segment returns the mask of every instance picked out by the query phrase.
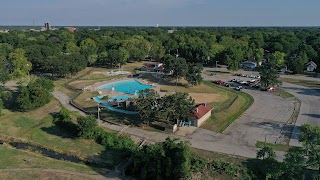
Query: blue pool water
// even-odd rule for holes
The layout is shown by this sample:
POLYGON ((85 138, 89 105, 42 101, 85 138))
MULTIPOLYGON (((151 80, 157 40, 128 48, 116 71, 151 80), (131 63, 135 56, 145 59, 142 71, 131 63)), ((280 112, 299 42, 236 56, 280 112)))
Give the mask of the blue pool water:
POLYGON ((112 90, 113 86, 116 92, 119 92, 131 94, 139 93, 140 90, 143 90, 152 88, 154 86, 142 84, 139 82, 135 80, 122 80, 124 81, 120 81, 106 84, 98 87, 98 89, 111 90, 112 90))

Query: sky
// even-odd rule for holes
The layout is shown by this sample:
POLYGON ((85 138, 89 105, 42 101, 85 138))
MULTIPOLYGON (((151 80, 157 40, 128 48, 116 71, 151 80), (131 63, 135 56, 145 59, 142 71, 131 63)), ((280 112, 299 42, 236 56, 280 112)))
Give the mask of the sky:
POLYGON ((158 24, 161 26, 320 26, 320 0, 1 0, 0 11, 0 25, 32 25, 33 21, 37 25, 42 25, 46 22, 50 22, 54 26, 155 26, 158 24))

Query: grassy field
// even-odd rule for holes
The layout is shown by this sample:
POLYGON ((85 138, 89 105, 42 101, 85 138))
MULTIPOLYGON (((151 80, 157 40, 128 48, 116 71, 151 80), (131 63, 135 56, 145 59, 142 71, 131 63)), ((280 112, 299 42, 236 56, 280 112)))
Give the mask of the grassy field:
MULTIPOLYGON (((5 169, 26 168, 38 168, 53 169, 57 169, 73 171, 81 172, 91 174, 97 174, 97 172, 90 167, 83 164, 72 163, 67 161, 57 160, 41 156, 38 155, 33 153, 15 149, 10 147, 11 146, 3 145, 1 146, 0 147, 0 152, 1 156, 0 161, 0 169, 5 169)), ((1 173, 0 176, 2 180, 3 178, 1 177, 1 173)))
POLYGON ((280 78, 281 81, 290 83, 302 86, 308 87, 314 89, 320 90, 320 81, 316 81, 304 80, 295 79, 287 78, 280 78))
POLYGON ((283 151, 287 152, 290 148, 292 146, 280 144, 264 143, 266 142, 257 141, 256 146, 258 148, 269 147, 273 148, 273 150, 278 151, 283 151))
POLYGON ((222 104, 217 104, 213 106, 218 109, 213 111, 211 118, 205 122, 202 126, 202 128, 222 133, 228 126, 232 123, 243 113, 251 106, 254 101, 254 99, 249 95, 245 93, 241 92, 233 91, 232 89, 210 84, 210 82, 206 82, 208 85, 216 87, 219 90, 228 96, 229 98, 227 101, 222 104), (216 106, 219 105, 221 106, 216 106))
POLYGON ((14 179, 17 180, 26 180, 30 179, 34 180, 53 179, 59 179, 78 180, 96 180, 97 178, 93 176, 91 177, 90 177, 83 175, 79 175, 71 172, 69 173, 54 172, 42 171, 35 170, 33 171, 25 170, 27 171, 0 171, 0 176, 1 180, 12 180, 14 176, 14 179))
POLYGON ((24 139, 28 141, 37 143, 49 148, 71 153, 83 157, 87 157, 96 156, 103 153, 104 159, 108 159, 109 164, 116 164, 121 161, 120 157, 116 154, 112 152, 105 151, 105 147, 96 143, 95 141, 76 138, 71 134, 67 132, 62 130, 56 126, 52 122, 52 118, 51 114, 58 112, 60 109, 60 105, 58 101, 52 100, 50 103, 39 109, 34 111, 24 113, 22 112, 11 112, 6 110, 3 115, 0 119, 0 130, 1 134, 19 138, 24 139))
POLYGON ((277 95, 285 99, 288 98, 293 98, 294 96, 288 92, 281 89, 277 89, 275 92, 277 95))
POLYGON ((96 102, 93 100, 89 98, 100 95, 96 92, 84 92, 82 93, 81 93, 78 97, 74 99, 75 102, 85 108, 96 106, 97 106, 97 102, 96 102), (91 100, 86 100, 86 99, 90 99, 91 100))

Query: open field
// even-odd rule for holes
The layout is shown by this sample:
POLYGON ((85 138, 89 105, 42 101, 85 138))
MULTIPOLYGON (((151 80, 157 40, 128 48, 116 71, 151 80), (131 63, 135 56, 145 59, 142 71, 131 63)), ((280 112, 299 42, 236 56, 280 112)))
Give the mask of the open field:
MULTIPOLYGON (((214 104, 213 102, 213 106, 217 109, 214 109, 212 115, 202 126, 202 128, 203 128, 217 132, 221 133, 232 123, 243 113, 251 106, 254 100, 251 96, 247 94, 242 92, 238 92, 219 86, 212 85, 210 86, 215 86, 216 88, 221 90, 221 92, 224 92, 229 97, 226 101, 221 104, 214 104)), ((205 82, 208 83, 210 82, 205 82)))
POLYGON ((277 94, 277 95, 285 99, 288 98, 293 98, 294 96, 288 92, 283 90, 279 88, 274 92, 277 94))
POLYGON ((1 134, 18 138, 24 139, 28 141, 37 143, 49 148, 58 150, 63 152, 75 154, 81 157, 89 157, 98 155, 103 154, 103 158, 111 164, 117 164, 121 160, 119 156, 112 152, 105 151, 105 147, 96 143, 96 142, 92 140, 88 140, 77 138, 73 135, 66 131, 59 128, 52 123, 52 115, 60 110, 60 105, 57 100, 53 100, 43 107, 37 110, 29 112, 11 112, 6 110, 3 115, 0 119, 0 130, 1 134))
POLYGON ((100 95, 98 93, 98 92, 94 91, 96 92, 84 92, 82 93, 76 98, 74 100, 77 104, 85 108, 96 106, 97 106, 97 102, 96 102, 92 99, 90 98, 96 96, 100 95), (86 100, 87 99, 89 100, 86 100))
POLYGON ((284 78, 280 78, 281 81, 286 82, 293 84, 294 84, 307 87, 318 90, 320 90, 320 83, 319 81, 303 80, 298 79, 284 78))
MULTIPOLYGON (((0 161, 0 169, 5 169, 28 168, 36 168, 53 169, 57 169, 73 171, 81 172, 91 174, 98 174, 92 168, 83 164, 73 163, 61 160, 57 160, 37 155, 37 154, 25 151, 15 149, 11 147, 6 145, 2 145, 1 147, 0 145, 0 152, 1 156, 0 161)), ((5 178, 1 177, 5 174, 1 173, 0 174, 0 178, 3 179, 5 178)))

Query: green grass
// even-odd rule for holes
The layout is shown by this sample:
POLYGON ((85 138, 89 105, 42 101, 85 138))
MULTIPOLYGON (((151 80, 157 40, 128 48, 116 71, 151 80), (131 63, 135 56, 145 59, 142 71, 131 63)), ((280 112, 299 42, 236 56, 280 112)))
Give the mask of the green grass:
POLYGON ((93 169, 83 164, 72 163, 67 161, 57 160, 41 156, 39 156, 33 153, 28 152, 15 149, 5 145, 1 145, 3 146, 0 146, 0 152, 1 156, 0 161, 0 169, 24 168, 38 168, 55 169, 59 169, 73 171, 81 172, 91 174, 97 174, 93 169))
POLYGON ((19 112, 15 112, 5 111, 5 113, 0 119, 0 132, 5 135, 14 137, 26 140, 32 142, 37 143, 49 148, 68 153, 69 152, 78 156, 83 157, 87 157, 96 156, 103 153, 103 155, 108 158, 106 160, 112 164, 118 164, 122 157, 118 154, 110 151, 106 151, 104 146, 98 144, 93 140, 89 140, 77 138, 73 135, 66 131, 59 128, 52 123, 52 117, 50 114, 60 111, 60 104, 56 100, 52 100, 52 102, 37 110, 23 113, 19 112))
POLYGON ((293 98, 294 96, 288 92, 281 89, 277 89, 275 92, 277 93, 277 95, 285 99, 289 98, 293 98))
POLYGON ((281 78, 280 77, 281 81, 290 83, 302 86, 308 87, 313 89, 320 90, 320 81, 303 80, 296 79, 286 78, 281 78))
MULTIPOLYGON (((227 93, 230 97, 229 98, 225 103, 220 105, 221 106, 214 106, 214 108, 218 110, 213 110, 212 115, 202 126, 202 128, 221 133, 240 116, 253 104, 254 100, 249 94, 243 92, 233 91, 232 89, 219 86, 211 84, 211 86, 216 86, 217 89, 220 89, 220 91, 223 94, 227 93)), ((210 82, 206 82, 206 83, 210 85, 210 82)))
POLYGON ((256 147, 258 148, 262 148, 266 146, 267 147, 271 147, 273 150, 278 151, 283 151, 287 152, 290 148, 292 146, 287 145, 279 144, 266 143, 261 141, 257 141, 256 143, 256 147))

